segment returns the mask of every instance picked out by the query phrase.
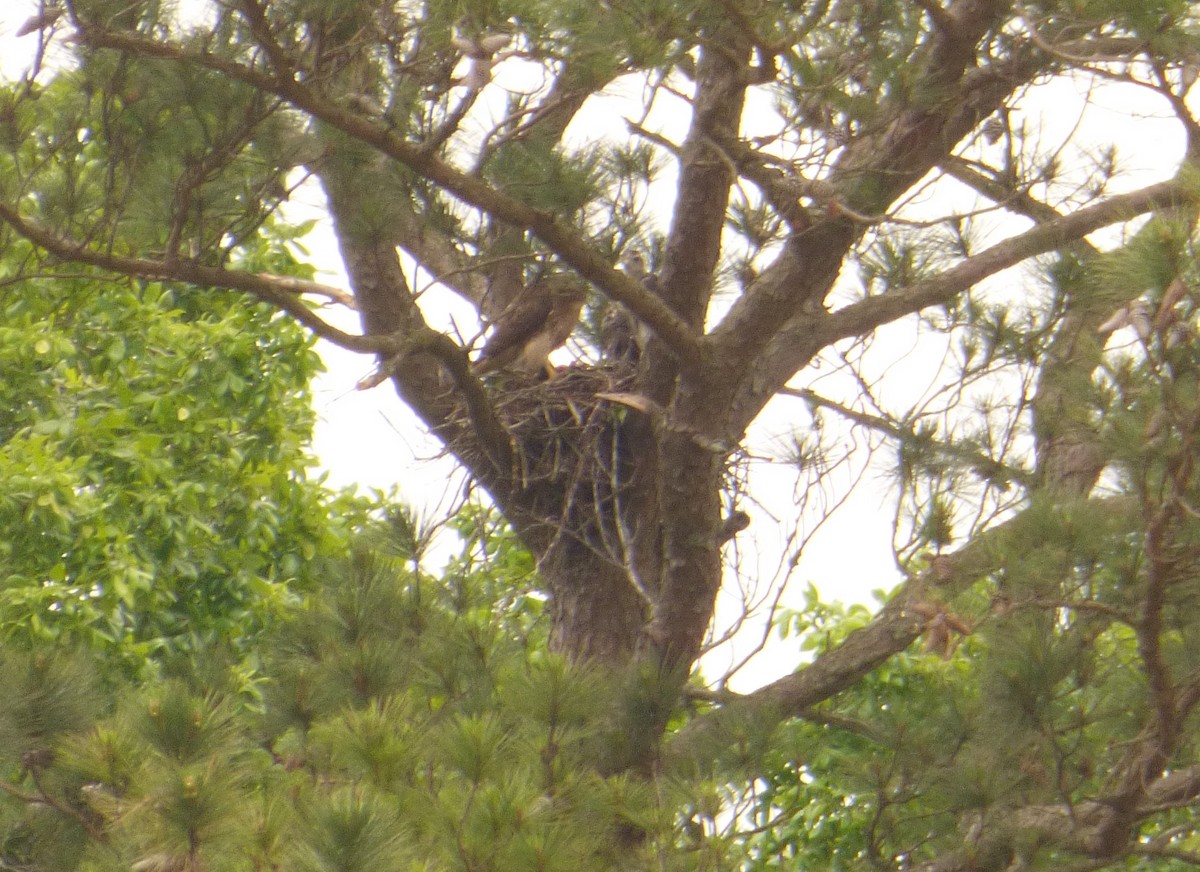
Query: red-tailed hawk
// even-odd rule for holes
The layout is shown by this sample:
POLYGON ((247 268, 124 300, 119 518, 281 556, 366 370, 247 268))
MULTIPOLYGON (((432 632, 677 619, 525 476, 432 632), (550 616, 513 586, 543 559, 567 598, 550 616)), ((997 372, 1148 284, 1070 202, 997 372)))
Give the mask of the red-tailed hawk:
POLYGON ((506 368, 534 374, 540 369, 552 375, 553 371, 547 356, 565 343, 577 324, 586 296, 585 288, 569 275, 555 275, 540 280, 529 287, 500 314, 493 323, 493 331, 473 367, 476 374, 483 375, 506 368))

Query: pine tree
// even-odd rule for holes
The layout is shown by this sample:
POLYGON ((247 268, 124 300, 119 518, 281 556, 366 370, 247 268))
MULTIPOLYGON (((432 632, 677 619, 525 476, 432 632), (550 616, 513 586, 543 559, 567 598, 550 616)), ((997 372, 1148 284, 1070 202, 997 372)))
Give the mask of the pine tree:
MULTIPOLYGON (((844 865, 955 870, 1197 865, 1196 652, 1196 164, 1200 127, 1189 106, 1199 50, 1195 6, 1182 0, 907 0, 401 3, 237 0, 178 15, 161 3, 45 1, 21 31, 44 48, 29 75, 0 93, 2 252, 15 295, 3 322, 4 394, 43 399, 5 423, 4 520, 20 528, 3 618, 13 644, 8 863, 36 868, 558 868, 715 868, 844 865), (345 540, 323 497, 297 484, 299 443, 281 425, 313 363, 297 327, 378 360, 364 387, 388 382, 486 493, 516 539, 471 539, 537 568, 473 595, 450 575, 430 585, 411 549, 398 562, 375 540, 338 565, 345 540), (795 488, 807 505, 838 499, 847 438, 870 447, 893 487, 899 585, 874 612, 809 603, 782 623, 809 655, 796 672, 742 697, 697 672, 726 575, 725 560, 750 520, 750 430, 774 401, 796 404, 795 488), (1125 174, 1117 147, 1059 132, 1064 90, 1114 114, 1130 88, 1144 100, 1121 124, 1149 129, 1156 112, 1181 146, 1150 183, 1125 174), (305 177, 322 186, 349 289, 313 282, 280 211, 305 177), (97 645, 149 665, 115 708, 68 690, 97 645), (417 299, 432 280, 472 303, 490 330, 489 341, 432 328, 417 299), (163 482, 178 467, 207 482, 178 513, 158 512, 136 472, 163 482), (893 377, 895 335, 938 358, 917 394, 893 377), (192 672, 157 651, 225 647, 237 680, 192 672), (201 408, 119 387, 143 374, 160 391, 171 369, 212 401, 201 408), (618 135, 577 136, 607 94, 631 86, 618 135), (206 331, 245 334, 194 371, 182 361, 206 331), (295 609, 256 682, 260 629, 295 609), (573 325, 580 340, 572 366, 547 369, 544 358, 573 325), (219 514, 233 469, 250 473, 236 512, 219 514), (354 305, 362 332, 332 327, 323 305, 354 305), (194 441, 226 434, 224 462, 203 463, 194 441), (154 467, 155 439, 179 433, 172 466, 154 467), (318 594, 304 586, 319 565, 339 581, 318 594), (203 583, 159 586, 146 580, 165 570, 203 583), (115 517, 98 492, 141 503, 115 517), (128 546, 148 518, 152 548, 128 546), (239 543, 219 560, 222 522, 239 543), (243 721, 256 706, 265 718, 257 735, 243 721)), ((101 656, 99 700, 123 680, 101 656)))

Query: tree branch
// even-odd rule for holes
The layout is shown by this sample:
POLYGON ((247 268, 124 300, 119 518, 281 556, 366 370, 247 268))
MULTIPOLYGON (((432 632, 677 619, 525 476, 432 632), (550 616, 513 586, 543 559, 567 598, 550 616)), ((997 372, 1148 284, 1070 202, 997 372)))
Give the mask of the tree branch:
MULTIPOLYGON (((775 393, 830 340, 819 323, 824 313, 816 312, 840 274, 848 252, 867 227, 848 218, 848 214, 884 214, 893 200, 940 162, 969 131, 1039 69, 1027 56, 1019 53, 984 67, 965 67, 971 57, 950 46, 933 51, 922 75, 944 92, 944 98, 929 106, 881 106, 880 133, 861 136, 840 156, 828 180, 836 199, 832 204, 847 207, 828 210, 822 221, 789 237, 776 261, 761 273, 757 282, 737 301, 708 337, 714 354, 732 370, 746 375, 725 407, 729 432, 742 432, 775 393)), ((969 43, 985 34, 994 3, 973 0, 957 4, 961 39, 969 43)))
POLYGON ((945 33, 952 33, 957 25, 956 19, 943 7, 935 0, 913 0, 913 2, 928 14, 931 20, 938 29, 945 33))
POLYGON ((802 233, 813 225, 813 218, 801 202, 802 198, 809 197, 832 201, 831 191, 826 184, 818 180, 801 179, 769 165, 767 156, 753 149, 741 139, 723 145, 739 172, 757 186, 767 201, 784 220, 793 234, 802 233))
POLYGON ((751 720, 761 729, 787 718, 801 715, 805 710, 851 686, 862 677, 911 644, 919 637, 925 624, 925 618, 901 607, 887 606, 870 624, 851 633, 840 646, 818 657, 808 666, 694 720, 668 740, 665 757, 672 766, 685 769, 703 765, 714 758, 718 749, 728 747, 734 740, 740 727, 751 720))
POLYGON ((30 773, 39 792, 31 793, 0 779, 0 791, 30 805, 43 804, 72 819, 80 825, 94 841, 100 844, 107 844, 108 836, 102 825, 89 818, 82 812, 63 801, 55 798, 48 793, 35 773, 30 773))
MULTIPOLYGON (((1129 825, 1162 809, 1169 799, 1178 808, 1181 801, 1194 800, 1200 790, 1200 767, 1191 767, 1139 784, 1137 799, 1128 813, 1110 798, 1102 797, 1072 804, 1032 805, 1016 808, 989 821, 983 838, 1002 856, 1013 853, 1013 833, 1029 843, 1034 835, 1055 846, 1103 861, 1143 852, 1132 849, 1128 840, 1129 825), (1123 830, 1118 842, 1110 842, 1106 834, 1115 824, 1123 830)), ((975 861, 983 852, 977 844, 968 849, 951 854, 920 867, 925 872, 977 872, 980 868, 975 861)), ((1145 851, 1147 855, 1159 856, 1153 851, 1145 851)))
MULTIPOLYGON (((1105 226, 1196 200, 1196 191, 1178 180, 1169 180, 1135 191, 1111 197, 1104 201, 1036 226, 980 252, 941 274, 902 290, 852 304, 821 318, 819 329, 822 345, 852 336, 864 334, 882 325, 929 307, 950 301, 953 297, 987 277, 1030 258, 1067 245, 1105 226)), ((803 328, 793 328, 793 332, 811 334, 814 325, 810 323, 803 328)), ((807 363, 807 356, 795 364, 807 363)))
POLYGON ((63 261, 85 264, 126 276, 155 281, 174 281, 211 288, 246 292, 285 311, 320 337, 348 350, 366 353, 396 354, 402 350, 402 343, 394 337, 357 335, 346 333, 323 320, 299 298, 304 294, 318 295, 343 302, 348 299, 346 293, 340 289, 305 280, 277 275, 240 272, 183 261, 170 262, 102 253, 89 249, 83 243, 62 238, 36 222, 24 218, 10 205, 0 202, 0 218, 22 236, 63 261))
POLYGON ((470 258, 455 247, 446 236, 414 213, 400 205, 395 211, 397 222, 394 228, 398 243, 430 274, 433 281, 449 287, 479 307, 487 293, 486 279, 470 266, 470 258))
POLYGON ((422 146, 406 141, 390 129, 341 106, 294 79, 278 78, 203 50, 192 51, 130 33, 110 31, 93 25, 81 26, 77 40, 93 47, 108 48, 156 59, 200 66, 280 97, 305 112, 403 164, 465 202, 498 219, 531 232, 608 297, 625 306, 662 339, 681 360, 696 364, 702 356, 695 331, 660 299, 620 271, 553 213, 540 211, 502 193, 480 179, 464 172, 425 151, 422 146))
MULTIPOLYGON (((828 409, 846 420, 887 436, 902 444, 916 443, 920 440, 907 421, 898 423, 887 418, 854 409, 829 399, 810 389, 800 389, 785 387, 779 391, 779 395, 798 398, 818 408, 828 409)), ((1002 474, 1013 481, 1021 481, 1024 473, 1018 468, 1004 464, 988 454, 967 444, 960 444, 951 438, 933 446, 934 451, 951 460, 965 462, 980 475, 987 471, 993 474, 1002 474)))
MULTIPOLYGON (((951 156, 940 165, 946 173, 991 200, 998 205, 1041 224, 1061 218, 1062 214, 1050 205, 1034 199, 1026 189, 1018 189, 976 169, 966 160, 958 156, 951 156)), ((1099 255, 1099 250, 1084 238, 1080 238, 1076 244, 1081 250, 1090 256, 1099 255)))
MULTIPOLYGON (((719 491, 727 448, 705 441, 711 415, 709 391, 698 385, 717 362, 679 360, 652 341, 641 355, 638 388, 655 403, 671 404, 668 425, 655 428, 653 446, 658 472, 654 496, 662 543, 660 591, 648 633, 671 669, 690 664, 698 654, 711 619, 721 580, 719 491)), ((734 168, 714 143, 737 137, 748 82, 747 71, 750 47, 734 26, 723 26, 703 45, 697 72, 692 124, 683 146, 679 188, 658 291, 666 302, 698 334, 702 331, 713 288, 713 274, 718 261, 734 168)))
POLYGON ((669 305, 698 333, 702 329, 711 293, 712 274, 718 261, 729 193, 734 177, 731 166, 715 144, 737 138, 746 91, 750 45, 734 27, 726 27, 716 33, 702 46, 697 71, 692 123, 681 151, 681 168, 676 201, 666 247, 660 292, 669 305))
MULTIPOLYGON (((1002 556, 1018 550, 1027 555, 1047 543, 1053 544, 1061 533, 1057 525, 1047 523, 1047 513, 1041 508, 1022 512, 978 535, 957 551, 940 555, 925 572, 904 582, 871 623, 851 633, 838 647, 817 656, 810 664, 754 692, 735 699, 721 708, 696 718, 668 740, 668 760, 685 767, 714 756, 717 748, 729 745, 740 725, 752 719, 761 727, 803 714, 808 708, 839 693, 920 637, 927 621, 916 607, 929 599, 945 600, 963 591, 995 569, 1002 556)), ((1064 525, 1085 525, 1092 529, 1129 528, 1139 507, 1129 498, 1093 499, 1056 510, 1064 525)))

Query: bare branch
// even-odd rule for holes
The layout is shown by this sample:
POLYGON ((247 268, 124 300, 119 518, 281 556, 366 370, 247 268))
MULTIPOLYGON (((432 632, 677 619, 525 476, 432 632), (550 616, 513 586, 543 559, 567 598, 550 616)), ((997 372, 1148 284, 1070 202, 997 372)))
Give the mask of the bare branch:
POLYGON ((86 264, 126 276, 155 281, 175 281, 212 288, 247 292, 285 311, 320 337, 348 350, 367 353, 397 354, 402 350, 402 344, 395 337, 351 335, 327 323, 301 300, 301 295, 312 294, 340 301, 346 300, 346 293, 340 289, 305 280, 268 274, 254 274, 207 266, 188 261, 151 260, 97 252, 76 241, 64 239, 36 223, 24 218, 10 205, 0 202, 0 218, 17 232, 63 261, 86 264))

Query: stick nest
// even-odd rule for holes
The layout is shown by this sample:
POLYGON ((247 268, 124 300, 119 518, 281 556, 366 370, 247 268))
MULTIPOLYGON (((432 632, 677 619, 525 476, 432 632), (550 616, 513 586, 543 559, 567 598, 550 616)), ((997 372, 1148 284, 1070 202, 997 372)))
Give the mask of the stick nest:
POLYGON ((625 363, 606 363, 599 365, 576 364, 559 371, 554 379, 542 380, 526 374, 508 372, 495 375, 497 386, 493 393, 496 413, 509 432, 514 449, 517 478, 524 490, 544 484, 573 485, 604 481, 604 490, 610 490, 615 483, 614 471, 618 466, 616 434, 617 425, 625 414, 640 414, 598 397, 599 393, 629 391, 634 379, 634 367, 625 363))

